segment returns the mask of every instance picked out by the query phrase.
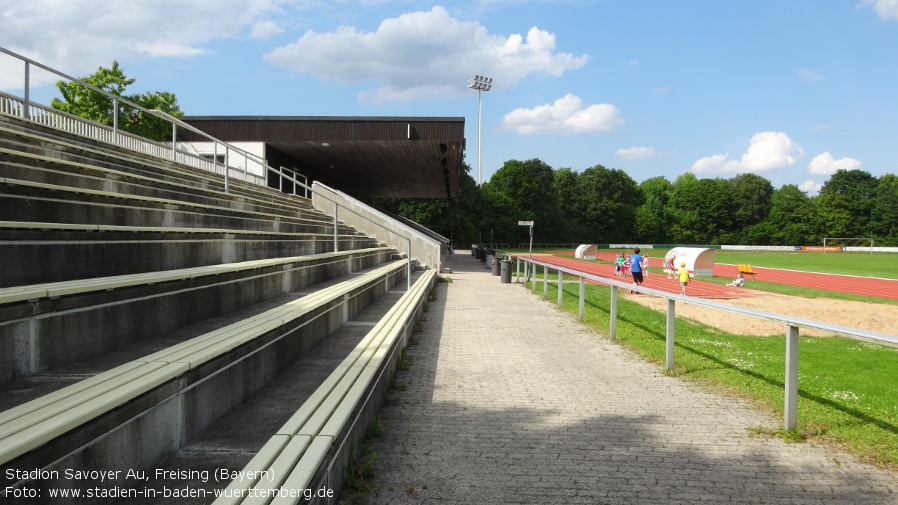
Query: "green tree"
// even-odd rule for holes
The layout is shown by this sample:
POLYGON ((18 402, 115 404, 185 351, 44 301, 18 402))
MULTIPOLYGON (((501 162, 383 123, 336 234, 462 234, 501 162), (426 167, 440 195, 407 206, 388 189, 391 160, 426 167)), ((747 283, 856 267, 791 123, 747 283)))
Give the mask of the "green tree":
POLYGON ((731 198, 729 194, 730 186, 726 180, 718 178, 708 179, 699 179, 692 173, 687 173, 678 177, 672 186, 670 205, 674 221, 672 228, 674 240, 679 243, 708 244, 727 242, 733 240, 729 234, 732 224, 731 198))
MULTIPOLYGON (((171 137, 171 127, 168 122, 125 103, 111 98, 76 82, 58 81, 57 86, 63 99, 53 98, 50 105, 58 110, 79 116, 89 120, 109 126, 113 126, 117 101, 118 115, 118 125, 120 129, 158 142, 171 137)), ((127 95, 125 90, 137 80, 126 75, 115 60, 110 68, 100 67, 94 74, 81 78, 82 81, 110 94, 150 110, 157 109, 177 118, 181 117, 185 114, 179 108, 176 96, 172 93, 166 91, 127 95)))
POLYGON ((837 170, 822 187, 819 195, 815 200, 818 216, 816 231, 821 240, 823 236, 836 237, 846 237, 871 235, 871 231, 868 227, 876 200, 879 181, 868 172, 860 170, 837 170))
POLYGON ((539 242, 556 242, 566 240, 566 234, 563 217, 559 209, 554 183, 554 171, 549 165, 538 159, 532 159, 527 161, 509 160, 483 185, 484 194, 488 201, 491 212, 490 227, 496 236, 496 229, 502 238, 495 241, 515 244, 527 241, 529 230, 517 226, 517 220, 535 220, 535 240, 539 242))
POLYGON ((555 169, 553 183, 557 197, 559 210, 564 220, 563 224, 566 238, 562 242, 587 242, 591 240, 588 228, 581 218, 579 200, 579 174, 570 168, 555 169))
POLYGON ((815 218, 815 211, 813 202, 804 191, 795 185, 784 185, 779 189, 775 190, 771 197, 771 209, 766 221, 768 228, 772 230, 771 241, 773 245, 807 245, 812 243, 813 230, 812 225, 815 218))
POLYGON ((870 230, 872 235, 876 237, 876 245, 891 246, 898 245, 898 176, 891 174, 886 174, 880 177, 876 193, 870 230))
POLYGON ((765 220, 770 212, 772 195, 774 190, 772 185, 767 179, 752 173, 738 174, 728 181, 731 187, 730 193, 732 198, 733 210, 733 224, 736 230, 740 230, 750 226, 758 224, 765 220))
POLYGON ((579 215, 590 233, 589 240, 596 242, 610 242, 634 240, 637 238, 635 230, 636 222, 636 209, 642 202, 642 195, 636 182, 625 171, 618 169, 608 169, 600 164, 582 171, 579 177, 579 215))
POLYGON ((658 176, 646 180, 639 184, 639 188, 643 197, 643 203, 636 210, 635 216, 637 237, 642 241, 658 243, 670 241, 672 218, 669 203, 672 187, 671 183, 663 176, 658 176))

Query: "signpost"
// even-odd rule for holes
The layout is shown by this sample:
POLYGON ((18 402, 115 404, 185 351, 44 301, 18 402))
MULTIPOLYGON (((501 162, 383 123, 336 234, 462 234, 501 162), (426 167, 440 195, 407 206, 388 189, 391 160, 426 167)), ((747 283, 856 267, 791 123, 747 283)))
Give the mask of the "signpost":
MULTIPOLYGON (((518 221, 518 226, 529 226, 530 235, 530 239, 529 254, 528 258, 532 260, 532 251, 533 235, 533 231, 534 221, 518 221)), ((526 264, 525 267, 525 283, 529 277, 526 273, 526 264)))

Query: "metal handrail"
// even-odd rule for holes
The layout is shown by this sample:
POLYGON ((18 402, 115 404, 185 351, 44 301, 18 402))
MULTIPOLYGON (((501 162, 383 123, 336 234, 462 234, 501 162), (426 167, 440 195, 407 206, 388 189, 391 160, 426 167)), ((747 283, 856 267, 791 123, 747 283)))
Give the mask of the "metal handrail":
MULTIPOLYGON (((798 372, 798 340, 800 327, 811 328, 840 334, 863 340, 882 342, 893 345, 898 345, 898 336, 786 315, 677 294, 639 286, 638 292, 667 300, 666 354, 665 365, 666 370, 672 370, 674 366, 675 303, 681 302, 772 321, 783 323, 786 329, 784 428, 791 431, 797 424, 798 372)), ((632 284, 585 272, 575 269, 524 257, 517 256, 518 283, 520 280, 520 266, 522 262, 525 266, 525 282, 532 277, 528 267, 543 266, 544 300, 548 295, 548 271, 553 270, 558 272, 558 307, 562 305, 562 275, 567 274, 580 279, 579 319, 584 319, 585 280, 609 286, 611 290, 610 313, 610 329, 609 336, 613 341, 616 337, 617 309, 617 289, 634 289, 632 284)), ((537 281, 534 277, 532 285, 534 288, 537 281)))
MULTIPOLYGON (((308 180, 304 175, 306 183, 300 182, 295 173, 289 175, 268 165, 267 160, 245 150, 222 141, 177 118, 160 110, 150 110, 126 99, 109 93, 90 84, 4 48, 0 46, 0 51, 24 62, 24 95, 19 112, 22 118, 31 120, 31 109, 35 108, 95 127, 110 130, 109 126, 98 123, 37 104, 30 102, 30 66, 34 66, 90 89, 113 100, 115 104, 113 115, 112 141, 102 138, 96 139, 118 145, 122 145, 118 140, 123 134, 159 147, 163 144, 122 132, 118 132, 118 103, 121 102, 167 121, 172 125, 172 142, 170 148, 170 159, 177 161, 177 154, 191 156, 177 148, 177 127, 186 129, 214 142, 216 155, 218 144, 225 148, 224 178, 225 192, 229 193, 229 173, 232 168, 243 173, 243 179, 246 183, 249 173, 246 167, 242 169, 228 165, 228 155, 231 150, 242 155, 245 161, 250 159, 257 163, 268 173, 274 173, 290 179, 294 184, 305 188, 307 195, 311 192, 335 204, 334 225, 334 250, 338 251, 338 238, 337 215, 341 205, 332 199, 316 191, 307 184, 308 180)), ((342 207, 363 219, 408 241, 407 270, 407 284, 410 289, 411 269, 411 239, 343 205, 342 207)), ((217 167, 217 160, 213 159, 212 166, 217 167)))

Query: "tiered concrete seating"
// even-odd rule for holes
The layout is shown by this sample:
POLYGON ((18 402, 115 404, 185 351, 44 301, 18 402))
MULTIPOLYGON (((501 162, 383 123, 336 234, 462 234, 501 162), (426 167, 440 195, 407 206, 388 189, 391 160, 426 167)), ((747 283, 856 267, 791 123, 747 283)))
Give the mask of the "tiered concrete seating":
MULTIPOLYGON (((0 257, 5 259, 0 278, 0 470, 15 468, 44 469, 155 468, 217 420, 277 380, 278 375, 385 294, 406 283, 407 259, 341 223, 335 221, 311 208, 307 199, 233 180, 226 190, 221 176, 77 138, 0 115, 0 257)), ((365 390, 373 388, 374 371, 382 375, 385 354, 411 326, 435 273, 425 271, 400 303, 384 310, 377 334, 363 341, 364 364, 358 354, 337 369, 339 388, 325 380, 328 396, 311 417, 327 421, 309 440, 316 449, 337 436, 365 390)), ((18 480, 1 471, 3 486, 48 488, 90 485, 60 479, 18 480)), ((116 485, 136 485, 121 476, 116 485)), ((301 464, 312 465, 312 451, 301 464)))

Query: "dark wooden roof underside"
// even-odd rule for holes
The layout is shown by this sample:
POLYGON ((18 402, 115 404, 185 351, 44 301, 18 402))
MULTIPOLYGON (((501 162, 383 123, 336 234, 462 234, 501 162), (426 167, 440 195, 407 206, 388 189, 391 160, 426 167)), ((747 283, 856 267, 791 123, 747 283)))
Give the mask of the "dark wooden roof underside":
MULTIPOLYGON (((270 166, 293 168, 304 175, 359 198, 456 198, 459 193, 459 179, 465 146, 463 118, 347 117, 286 117, 244 116, 235 117, 215 116, 210 117, 188 116, 183 121, 225 142, 265 142, 269 147, 267 155, 270 166)), ((184 140, 202 141, 206 140, 193 133, 183 133, 184 140)))

